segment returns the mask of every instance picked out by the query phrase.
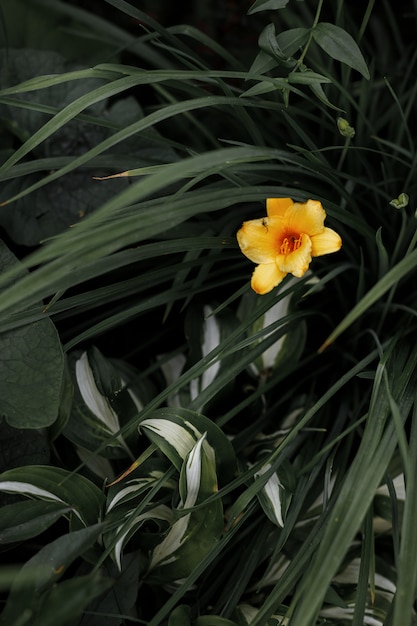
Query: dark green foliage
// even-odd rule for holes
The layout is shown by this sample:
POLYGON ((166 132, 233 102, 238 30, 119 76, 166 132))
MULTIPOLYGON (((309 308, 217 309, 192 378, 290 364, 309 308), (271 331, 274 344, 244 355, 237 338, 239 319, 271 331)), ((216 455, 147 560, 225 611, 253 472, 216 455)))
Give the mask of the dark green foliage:
POLYGON ((416 215, 415 141, 416 97, 415 10, 409 9, 407 21, 386 2, 349 5, 340 1, 259 0, 236 12, 235 3, 193 3, 193 24, 175 25, 174 10, 154 2, 154 16, 126 1, 5 0, 1 5, 0 128, 0 490, 1 624, 17 626, 120 626, 129 624, 203 626, 415 625, 416 469, 416 215), (235 236, 243 221, 266 217, 266 198, 319 199, 327 214, 326 225, 340 233, 344 244, 339 252, 315 258, 302 278, 287 277, 271 292, 259 297, 248 286, 254 265, 241 254, 235 236))

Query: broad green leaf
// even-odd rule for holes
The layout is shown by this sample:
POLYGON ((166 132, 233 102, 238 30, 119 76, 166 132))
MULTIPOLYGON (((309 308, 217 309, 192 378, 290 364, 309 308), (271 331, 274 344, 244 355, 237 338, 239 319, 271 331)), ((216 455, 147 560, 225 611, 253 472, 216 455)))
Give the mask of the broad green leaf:
MULTIPOLYGON (((30 135, 23 144, 15 152, 10 159, 1 165, 0 171, 7 171, 10 167, 21 159, 27 154, 38 149, 41 145, 45 146, 45 144, 48 140, 52 141, 61 135, 58 133, 66 133, 73 120, 80 113, 90 107, 106 101, 110 97, 125 90, 136 82, 135 77, 128 76, 115 81, 116 84, 105 84, 77 98, 65 106, 61 109, 32 135, 30 135)), ((4 89, 1 93, 9 92, 4 89)), ((94 147, 97 143, 93 141, 94 147)), ((36 86, 37 81, 33 82, 36 86)))
MULTIPOLYGON (((93 574, 84 576, 79 576, 63 581, 52 587, 44 594, 40 607, 36 614, 34 626, 57 626, 57 624, 68 624, 70 620, 76 620, 79 625, 79 620, 83 615, 84 611, 91 602, 98 596, 111 589, 114 583, 110 578, 105 578, 98 572, 94 572, 93 574)), ((103 618, 101 618, 100 624, 104 626, 105 622, 103 618)), ((112 593, 107 593, 106 596, 112 599, 112 593)), ((118 612, 113 604, 113 611, 118 612)))
MULTIPOLYGON (((95 207, 105 200, 104 193, 106 186, 92 190, 91 177, 87 172, 73 172, 58 184, 53 184, 47 193, 43 190, 33 195, 29 203, 24 199, 18 200, 16 204, 0 207, 0 223, 14 240, 20 244, 31 246, 37 245, 46 238, 54 235, 79 221, 81 217, 89 213, 95 207)), ((11 82, 21 82, 43 73, 47 75, 65 74, 65 60, 59 55, 49 50, 9 50, 9 54, 2 57, 3 66, 0 72, 2 87, 6 86, 11 82)), ((51 157, 68 154, 73 158, 75 154, 82 152, 104 139, 109 130, 78 120, 73 120, 59 128, 40 145, 33 145, 33 155, 51 157)), ((20 140, 32 141, 44 124, 48 124, 50 116, 39 111, 0 104, 0 114, 9 123, 20 140)), ((86 79, 54 85, 48 91, 48 104, 55 107, 58 112, 75 100, 102 85, 103 81, 96 79, 86 79)), ((6 181, 2 186, 0 200, 5 201, 41 180, 44 172, 6 181)), ((35 102, 43 96, 36 90, 18 97, 30 107, 31 100, 35 102)), ((103 114, 105 103, 99 102, 89 109, 90 113, 103 114)), ((114 190, 121 190, 125 183, 119 180, 114 190)))
POLYGON ((368 67, 358 46, 350 34, 343 29, 333 24, 324 22, 320 22, 312 31, 314 40, 326 53, 334 59, 339 61, 360 72, 366 79, 370 78, 368 67))
MULTIPOLYGON (((16 428, 41 428, 51 425, 58 416, 64 365, 63 350, 56 330, 49 317, 0 335, 0 417, 5 418, 10 425, 16 428)), ((4 243, 0 240, 0 273, 5 272, 16 264, 17 260, 4 243)))
MULTIPOLYGON (((110 181, 93 181, 89 171, 70 171, 61 182, 53 181, 47 190, 39 189, 29 199, 21 198, 14 203, 0 208, 0 223, 18 244, 33 246, 75 224, 103 203, 110 195, 114 195, 126 188, 127 180, 120 178, 110 181)), ((75 118, 60 126, 32 151, 35 155, 48 158, 61 157, 67 154, 72 158, 87 151, 103 141, 112 133, 108 128, 75 118)), ((60 56, 49 51, 12 50, 7 58, 8 71, 0 69, 0 75, 11 75, 16 82, 22 81, 43 71, 47 74, 64 73, 64 62, 60 56)), ((175 151, 160 143, 158 132, 152 129, 146 138, 136 136, 123 142, 112 151, 114 160, 121 154, 137 155, 136 161, 144 164, 176 160, 175 151)), ((139 105, 133 98, 125 98, 110 106, 106 99, 95 103, 86 110, 108 124, 112 121, 116 130, 122 122, 126 125, 144 116, 139 105)), ((38 111, 0 104, 0 114, 12 123, 16 133, 23 139, 28 139, 40 130, 43 124, 51 125, 50 115, 38 111)), ((48 89, 48 104, 56 108, 56 113, 76 100, 94 91, 104 81, 96 79, 85 79, 52 86, 48 89)), ((13 178, 2 185, 0 201, 5 201, 43 180, 44 171, 24 177, 13 178)), ((29 108, 32 101, 36 104, 40 92, 35 90, 24 95, 24 101, 29 108)), ((97 166, 94 172, 95 176, 103 176, 109 171, 97 166)))
MULTIPOLYGON (((163 55, 159 53, 152 44, 148 45, 134 34, 125 30, 118 24, 118 20, 104 19, 101 13, 91 12, 82 7, 70 4, 60 0, 36 0, 34 7, 37 11, 39 4, 50 13, 56 14, 56 18, 60 27, 64 23, 68 28, 68 42, 72 52, 79 59, 84 60, 84 40, 81 50, 72 50, 78 43, 74 38, 74 32, 91 44, 93 50, 100 52, 99 59, 103 60, 103 53, 102 44, 111 46, 107 55, 113 58, 122 50, 129 49, 135 55, 154 66, 166 66, 166 61, 163 55), (68 22, 72 25, 71 29, 68 22)), ((56 36, 61 39, 61 27, 57 29, 56 36)), ((151 24, 156 22, 149 18, 151 24)), ((65 34, 67 29, 63 29, 65 34)))
POLYGON ((257 12, 269 10, 275 10, 285 8, 289 0, 256 0, 253 4, 248 11, 249 16, 250 15, 257 12))
POLYGON ((18 468, 12 469, 0 474, 0 491, 17 494, 31 498, 57 502, 72 508, 79 519, 86 525, 96 523, 100 517, 104 498, 99 488, 83 476, 60 468, 48 466, 25 466, 18 468))
POLYGON ((71 512, 71 508, 58 502, 32 501, 27 502, 20 502, 2 507, 0 521, 0 546, 8 543, 19 542, 38 535, 51 526, 60 517, 71 512))
POLYGON ((89 58, 91 67, 94 63, 94 59, 100 60, 103 55, 114 55, 118 44, 108 39, 84 36, 80 21, 69 15, 65 18, 59 11, 59 3, 55 3, 54 10, 43 3, 29 3, 25 0, 2 0, 3 21, 7 26, 7 44, 9 48, 8 52, 14 49, 24 49, 35 55, 41 41, 45 50, 58 52, 68 59, 80 60, 89 58), (63 19, 65 19, 66 28, 62 28, 63 19))
MULTIPOLYGON (((13 203, 0 207, 0 224, 14 241, 20 245, 29 246, 37 246, 42 241, 59 233, 76 224, 104 202, 111 196, 126 188, 126 183, 122 178, 114 181, 93 181, 90 173, 80 170, 68 174, 58 182, 52 182, 48 189, 42 188, 29 197, 22 198, 13 203)), ((42 176, 35 174, 25 177, 14 179, 2 184, 0 196, 0 201, 6 201, 11 197, 23 192, 32 185, 42 181, 42 176)), ((105 170, 97 168, 96 173, 103 174, 105 170)))
MULTIPOLYGON (((63 75, 70 68, 63 57, 59 54, 51 50, 33 50, 21 48, 22 49, 10 49, 7 56, 3 56, 0 63, 1 70, 0 79, 0 86, 2 91, 13 85, 18 85, 32 79, 42 80, 42 75, 50 77, 56 75, 63 75)), ((17 108, 6 105, 0 104, 0 109, 3 119, 12 119, 15 123, 12 127, 16 135, 22 139, 27 139, 46 123, 50 117, 44 113, 34 110, 17 108)), ((49 88, 47 101, 49 105, 63 108, 72 101, 93 90, 103 84, 103 79, 89 78, 87 79, 54 85, 49 88)), ((47 139, 42 149, 48 155, 59 154, 59 148, 70 140, 70 131, 77 133, 72 139, 71 151, 76 149, 78 131, 82 129, 90 135, 90 139, 94 142, 100 137, 100 132, 96 135, 96 129, 77 123, 64 128, 57 134, 47 139)), ((36 90, 20 96, 25 103, 36 102, 41 98, 41 92, 36 90)), ((96 115, 104 111, 104 103, 97 103, 89 110, 96 115)))
POLYGON ((0 415, 5 418, 10 425, 16 428, 40 428, 51 425, 57 417, 59 407, 60 389, 63 367, 63 354, 57 333, 50 319, 46 319, 0 335, 0 415))
POLYGON ((169 617, 168 626, 191 626, 192 622, 191 621, 191 610, 189 606, 185 605, 180 605, 175 608, 172 612, 169 617))
POLYGON ((0 424, 0 471, 4 471, 13 467, 29 465, 48 465, 50 462, 51 450, 46 432, 40 429, 33 430, 13 428, 4 421, 0 424))
POLYGON ((134 606, 137 599, 140 582, 139 578, 140 570, 140 556, 136 551, 124 557, 122 571, 118 571, 114 564, 109 560, 105 562, 99 572, 104 580, 112 581, 111 592, 102 594, 90 602, 85 613, 78 623, 78 626, 115 626, 115 614, 130 615, 134 610, 134 606))
MULTIPOLYGON (((64 367, 59 406, 58 416, 54 423, 49 427, 48 432, 49 441, 52 442, 61 434, 70 417, 73 400, 74 390, 73 384, 69 373, 68 360, 65 355, 64 362, 64 367)), ((41 462, 31 461, 29 464, 44 464, 41 462)))
MULTIPOLYGON (((23 615, 28 617, 22 624, 30 624, 34 613, 41 609, 45 593, 55 585, 75 559, 85 553, 97 540, 103 529, 103 524, 97 524, 90 527, 64 535, 44 547, 25 563, 15 578, 4 610, 0 619, 1 626, 18 623, 17 619, 23 615)), ((75 578, 75 586, 79 584, 75 578)))

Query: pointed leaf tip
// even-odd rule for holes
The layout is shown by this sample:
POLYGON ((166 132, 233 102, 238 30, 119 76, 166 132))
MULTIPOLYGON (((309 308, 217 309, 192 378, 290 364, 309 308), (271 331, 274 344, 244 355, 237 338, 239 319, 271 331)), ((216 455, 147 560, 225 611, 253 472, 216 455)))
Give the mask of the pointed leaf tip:
POLYGON ((315 41, 330 57, 345 64, 361 73, 365 78, 369 80, 370 76, 368 68, 364 58, 357 44, 351 35, 341 28, 331 23, 321 22, 313 29, 312 34, 315 41))

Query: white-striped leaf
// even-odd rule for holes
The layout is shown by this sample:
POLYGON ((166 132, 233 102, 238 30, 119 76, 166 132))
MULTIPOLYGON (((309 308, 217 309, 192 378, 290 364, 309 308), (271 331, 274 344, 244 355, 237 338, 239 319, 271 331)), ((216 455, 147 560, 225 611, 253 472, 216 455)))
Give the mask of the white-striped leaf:
POLYGON ((154 411, 151 417, 145 419, 140 423, 139 428, 169 459, 176 469, 180 471, 184 461, 198 440, 202 437, 203 433, 207 433, 207 441, 215 452, 215 460, 219 482, 224 483, 231 479, 235 473, 236 460, 233 447, 229 440, 223 432, 215 423, 199 413, 188 409, 171 407, 154 411))
MULTIPOLYGON (((266 515, 273 523, 282 528, 284 525, 285 517, 292 498, 292 490, 287 486, 292 483, 290 472, 287 466, 283 466, 278 471, 273 473, 264 486, 257 494, 260 503, 266 515)), ((270 470, 272 464, 266 463, 254 474, 254 478, 261 476, 270 470)))
POLYGON ((47 466, 25 466, 9 470, 0 475, 0 491, 17 494, 35 499, 58 502, 71 507, 75 514, 86 526, 96 523, 101 515, 101 511, 104 501, 104 497, 99 489, 85 477, 59 468, 47 466))
POLYGON ((214 452, 207 442, 205 433, 198 441, 190 452, 181 472, 180 484, 181 500, 177 510, 177 517, 163 540, 152 552, 149 568, 149 579, 161 582, 174 581, 183 578, 191 573, 213 546, 220 536, 223 526, 223 512, 220 500, 216 500, 206 506, 181 514, 184 509, 188 510, 206 499, 217 491, 217 483, 214 452))
POLYGON ((116 533, 117 538, 113 550, 113 557, 120 571, 122 570, 122 560, 123 550, 126 544, 133 534, 140 530, 141 526, 147 521, 152 520, 165 522, 169 524, 172 523, 172 519, 173 517, 171 509, 165 505, 157 505, 151 509, 138 515, 126 516, 121 525, 117 528, 116 533))

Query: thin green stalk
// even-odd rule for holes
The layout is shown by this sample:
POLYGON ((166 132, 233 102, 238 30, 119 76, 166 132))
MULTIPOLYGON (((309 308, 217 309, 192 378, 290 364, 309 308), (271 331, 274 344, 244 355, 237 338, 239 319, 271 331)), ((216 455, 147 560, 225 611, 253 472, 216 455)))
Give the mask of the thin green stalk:
POLYGON ((349 149, 351 141, 351 137, 346 137, 338 163, 336 167, 336 170, 340 172, 342 169, 342 167, 349 149))
POLYGON ((313 32, 319 21, 323 3, 323 0, 319 0, 315 16, 309 35, 308 39, 300 56, 298 59, 293 71, 296 71, 301 66, 313 39, 313 32))
POLYGON ((369 0, 366 9, 365 13, 360 26, 357 38, 357 39, 358 44, 361 40, 367 27, 370 18, 372 13, 375 2, 375 0, 369 0))
POLYGON ((385 77, 385 83, 398 109, 402 124, 398 124, 398 131, 396 139, 396 144, 402 145, 401 138, 404 132, 407 138, 409 147, 411 154, 415 154, 415 147, 413 138, 411 134, 405 114, 401 104, 396 94, 389 81, 385 77))

